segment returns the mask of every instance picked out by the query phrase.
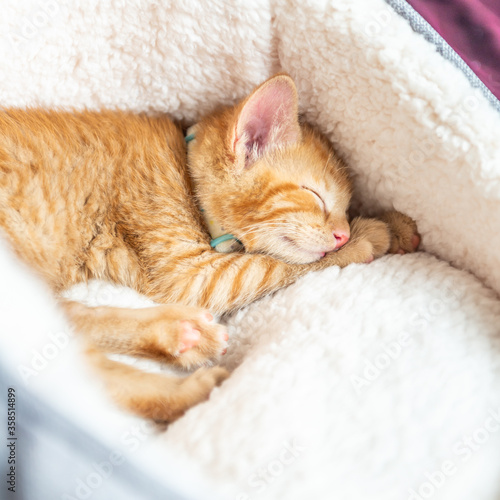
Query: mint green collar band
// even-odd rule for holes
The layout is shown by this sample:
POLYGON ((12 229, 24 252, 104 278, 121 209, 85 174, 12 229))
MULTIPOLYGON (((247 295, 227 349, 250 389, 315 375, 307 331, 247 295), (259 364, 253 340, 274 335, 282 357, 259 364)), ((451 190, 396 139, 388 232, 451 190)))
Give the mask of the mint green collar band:
POLYGON ((216 248, 218 245, 222 243, 230 240, 234 240, 240 244, 242 245, 241 241, 237 239, 234 235, 228 233, 220 236, 211 240, 210 245, 212 248, 216 248))

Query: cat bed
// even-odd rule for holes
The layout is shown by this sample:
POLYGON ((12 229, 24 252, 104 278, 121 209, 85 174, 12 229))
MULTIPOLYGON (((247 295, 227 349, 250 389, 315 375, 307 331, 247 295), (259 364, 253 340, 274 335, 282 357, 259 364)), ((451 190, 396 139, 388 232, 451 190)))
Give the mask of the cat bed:
MULTIPOLYGON (((3 467, 20 498, 55 499, 270 499, 451 499, 498 500, 500 496, 500 271, 498 252, 500 245, 500 119, 494 99, 471 74, 463 74, 460 61, 403 1, 373 0, 286 1, 161 3, 74 1, 71 6, 51 0, 35 3, 25 0, 3 6, 0 24, 4 49, 0 65, 2 106, 118 107, 140 111, 165 111, 188 126, 219 103, 233 103, 273 73, 283 69, 296 80, 303 116, 328 135, 355 175, 356 204, 367 213, 393 207, 414 217, 422 235, 422 253, 388 256, 371 263, 309 274, 293 285, 228 317, 230 345, 223 362, 233 373, 224 384, 165 431, 119 411, 109 403, 98 382, 88 374, 75 339, 47 289, 2 246, 0 250, 1 367, 2 397, 15 394, 16 425, 3 467), (425 30, 425 36, 413 31, 411 25, 425 30), (6 458, 15 459, 14 472, 6 458)), ((96 282, 70 290, 70 296, 91 304, 141 307, 149 302, 130 290, 96 282)))
POLYGON ((410 4, 417 10, 458 53, 496 97, 500 97, 500 69, 497 62, 500 58, 500 6, 496 0, 448 0, 444 2, 440 1, 410 0, 410 4))

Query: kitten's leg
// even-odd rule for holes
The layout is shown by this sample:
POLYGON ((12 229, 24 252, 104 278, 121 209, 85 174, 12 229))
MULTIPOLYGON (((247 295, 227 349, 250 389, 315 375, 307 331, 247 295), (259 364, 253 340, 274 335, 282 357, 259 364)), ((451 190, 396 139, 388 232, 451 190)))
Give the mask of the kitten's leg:
POLYGON ((336 265, 342 267, 352 263, 362 263, 367 262, 386 253, 391 245, 391 233, 386 223, 375 219, 355 218, 351 224, 351 237, 348 243, 339 250, 326 255, 323 259, 309 264, 300 265, 287 263, 262 254, 221 254, 211 250, 208 245, 195 247, 186 255, 178 254, 173 258, 171 253, 164 255, 155 254, 145 267, 151 275, 145 277, 145 286, 139 290, 159 302, 178 302, 209 309, 218 313, 225 313, 248 304, 265 295, 290 284, 308 272, 336 265))
POLYGON ((62 305, 71 322, 78 332, 100 349, 107 352, 158 359, 183 368, 191 368, 210 363, 217 359, 226 349, 228 336, 225 327, 213 321, 212 315, 207 310, 181 305, 163 305, 141 309, 127 309, 107 307, 90 308, 76 302, 66 301, 62 305))
POLYGON ((157 421, 170 422, 181 416, 191 407, 207 399, 212 389, 223 382, 228 376, 228 372, 222 367, 202 368, 187 377, 181 378, 159 374, 142 372, 131 366, 108 359, 100 350, 90 347, 86 350, 88 358, 113 399, 121 407, 134 413, 139 416, 157 421))

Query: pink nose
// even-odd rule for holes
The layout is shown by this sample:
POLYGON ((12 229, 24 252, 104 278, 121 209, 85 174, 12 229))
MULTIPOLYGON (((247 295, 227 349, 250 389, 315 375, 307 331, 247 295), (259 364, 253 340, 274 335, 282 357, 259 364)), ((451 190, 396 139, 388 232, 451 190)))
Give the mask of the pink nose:
POLYGON ((349 235, 347 232, 340 230, 335 230, 333 234, 335 238, 336 242, 335 249, 339 249, 340 248, 347 243, 349 239, 349 235))

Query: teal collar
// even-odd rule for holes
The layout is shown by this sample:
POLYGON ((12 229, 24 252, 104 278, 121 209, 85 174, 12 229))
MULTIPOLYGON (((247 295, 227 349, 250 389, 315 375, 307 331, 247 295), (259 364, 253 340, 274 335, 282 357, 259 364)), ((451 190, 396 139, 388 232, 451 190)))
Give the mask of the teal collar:
MULTIPOLYGON (((223 227, 208 214, 206 213, 204 209, 201 209, 207 227, 212 238, 209 245, 218 252, 227 253, 243 250, 243 243, 230 233, 225 233, 223 227)), ((185 140, 188 145, 188 151, 191 142, 195 139, 195 134, 193 131, 193 126, 187 132, 185 140)))
POLYGON ((220 244, 227 241, 234 240, 239 243, 241 244, 241 240, 240 242, 234 235, 227 233, 211 240, 209 245, 213 248, 215 248, 220 244))

